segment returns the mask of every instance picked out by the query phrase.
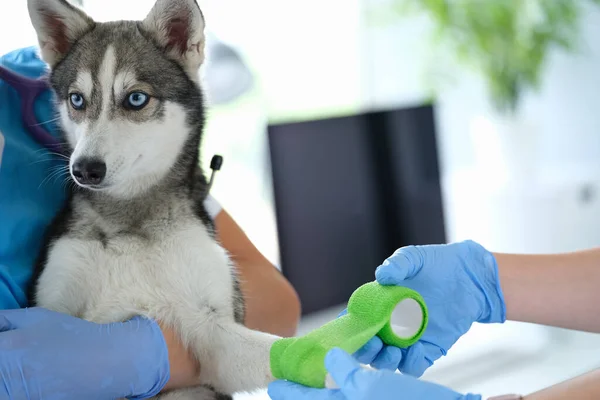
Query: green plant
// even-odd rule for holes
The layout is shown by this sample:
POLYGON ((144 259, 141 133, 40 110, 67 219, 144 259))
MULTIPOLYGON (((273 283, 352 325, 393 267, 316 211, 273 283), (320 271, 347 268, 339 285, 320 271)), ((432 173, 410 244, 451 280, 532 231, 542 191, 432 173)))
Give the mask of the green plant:
MULTIPOLYGON (((392 13, 386 10, 387 15, 414 15, 415 12, 424 14, 433 22, 435 43, 444 45, 446 50, 461 63, 474 68, 484 78, 492 105, 498 110, 504 112, 514 112, 518 107, 522 93, 529 89, 537 90, 540 85, 542 69, 551 49, 555 48, 569 51, 573 50, 576 46, 580 18, 585 0, 392 0, 392 13)), ((600 6, 600 0, 588 0, 592 3, 600 6)))

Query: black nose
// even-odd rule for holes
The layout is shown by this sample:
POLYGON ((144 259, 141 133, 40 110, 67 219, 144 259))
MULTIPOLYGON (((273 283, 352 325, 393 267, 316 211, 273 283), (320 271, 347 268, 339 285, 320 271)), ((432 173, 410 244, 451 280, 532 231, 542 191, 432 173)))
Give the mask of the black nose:
POLYGON ((72 167, 72 174, 79 183, 86 185, 96 185, 102 182, 106 174, 106 164, 98 159, 88 159, 84 158, 76 161, 72 167))

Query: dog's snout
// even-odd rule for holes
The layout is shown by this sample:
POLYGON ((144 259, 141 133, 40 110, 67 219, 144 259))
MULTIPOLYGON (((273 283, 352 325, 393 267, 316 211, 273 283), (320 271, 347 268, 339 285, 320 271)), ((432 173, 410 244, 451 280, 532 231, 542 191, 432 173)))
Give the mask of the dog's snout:
POLYGON ((79 159, 72 165, 72 174, 79 183, 85 185, 97 185, 102 182, 106 175, 106 165, 103 161, 96 159, 79 159))

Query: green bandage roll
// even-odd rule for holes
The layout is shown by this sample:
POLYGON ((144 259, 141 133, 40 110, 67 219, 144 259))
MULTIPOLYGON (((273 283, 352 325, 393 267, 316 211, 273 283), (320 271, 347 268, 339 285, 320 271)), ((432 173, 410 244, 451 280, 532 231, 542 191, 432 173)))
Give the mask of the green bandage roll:
POLYGON ((428 321, 426 305, 420 294, 411 289, 397 286, 383 286, 374 281, 360 287, 354 292, 349 301, 346 315, 334 320, 302 337, 282 339, 276 342, 271 349, 271 369, 275 379, 284 379, 315 388, 322 388, 326 386, 327 372, 324 365, 325 356, 331 349, 338 347, 352 354, 361 348, 375 336, 379 336, 385 344, 398 347, 405 348, 417 342, 424 332, 428 321), (392 325, 392 319, 401 323, 401 325, 392 325))

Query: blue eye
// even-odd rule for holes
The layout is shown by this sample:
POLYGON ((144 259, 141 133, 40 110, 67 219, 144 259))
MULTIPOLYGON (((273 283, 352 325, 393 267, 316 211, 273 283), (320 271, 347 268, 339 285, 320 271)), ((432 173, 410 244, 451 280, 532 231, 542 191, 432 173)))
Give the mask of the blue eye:
POLYGON ((131 92, 128 96, 124 104, 126 108, 134 110, 139 110, 146 106, 149 101, 150 97, 146 94, 142 92, 131 92))
POLYGON ((71 93, 70 96, 70 100, 71 104, 74 109, 79 110, 83 109, 85 104, 84 99, 82 95, 78 93, 71 93))

